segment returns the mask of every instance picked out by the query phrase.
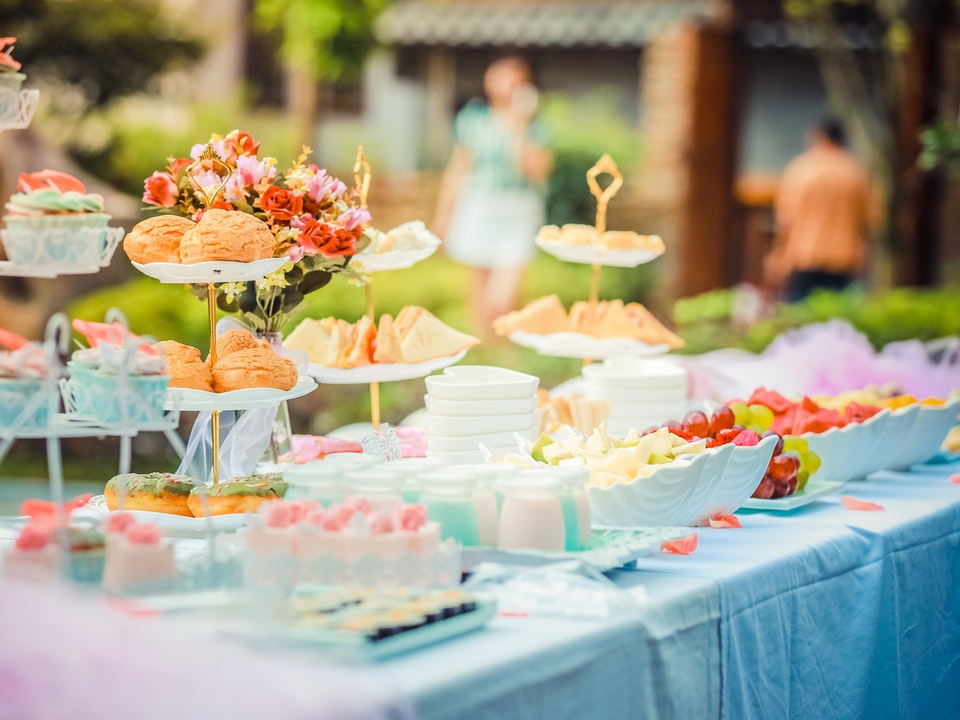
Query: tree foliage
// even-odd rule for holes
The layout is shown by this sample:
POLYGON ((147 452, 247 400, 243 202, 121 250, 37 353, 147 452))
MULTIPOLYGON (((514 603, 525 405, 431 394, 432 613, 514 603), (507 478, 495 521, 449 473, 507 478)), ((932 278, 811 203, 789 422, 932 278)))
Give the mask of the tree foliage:
POLYGON ((197 40, 184 36, 179 26, 171 21, 160 0, 0 0, 0 17, 4 18, 3 33, 18 37, 16 56, 30 75, 71 91, 59 94, 61 102, 69 101, 77 111, 107 105, 114 99, 144 90, 159 73, 199 56, 201 47, 197 40))
POLYGON ((255 0, 255 19, 262 30, 279 33, 281 57, 287 66, 306 69, 315 80, 338 80, 358 73, 368 52, 374 46, 373 21, 390 0, 255 0))

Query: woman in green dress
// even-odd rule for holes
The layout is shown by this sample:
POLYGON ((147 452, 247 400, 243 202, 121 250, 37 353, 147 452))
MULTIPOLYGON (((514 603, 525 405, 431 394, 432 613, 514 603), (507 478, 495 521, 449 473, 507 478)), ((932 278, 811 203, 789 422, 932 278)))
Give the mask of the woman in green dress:
POLYGON ((529 66, 522 58, 512 56, 493 61, 484 74, 485 101, 471 100, 457 116, 454 127, 455 144, 449 164, 444 175, 433 229, 445 240, 446 253, 453 259, 471 267, 470 310, 478 331, 487 332, 493 319, 515 308, 522 271, 533 255, 535 235, 544 221, 544 186, 552 164, 552 153, 546 148, 544 130, 534 117, 537 106, 537 92, 532 84, 529 66))

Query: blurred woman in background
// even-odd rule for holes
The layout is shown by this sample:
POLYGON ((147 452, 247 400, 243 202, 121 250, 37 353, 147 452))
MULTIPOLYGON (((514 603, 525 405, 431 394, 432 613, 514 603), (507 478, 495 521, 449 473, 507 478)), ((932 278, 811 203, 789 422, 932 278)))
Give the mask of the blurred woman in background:
POLYGON ((478 331, 487 333, 494 318, 515 308, 522 272, 534 252, 534 237, 544 221, 544 188, 552 163, 552 153, 546 148, 544 128, 534 119, 538 103, 538 94, 531 81, 530 67, 521 57, 510 56, 494 61, 485 72, 483 82, 486 102, 476 99, 470 101, 457 116, 454 127, 454 149, 443 178, 434 223, 434 231, 445 240, 446 251, 451 258, 472 268, 470 295, 470 311, 478 331))

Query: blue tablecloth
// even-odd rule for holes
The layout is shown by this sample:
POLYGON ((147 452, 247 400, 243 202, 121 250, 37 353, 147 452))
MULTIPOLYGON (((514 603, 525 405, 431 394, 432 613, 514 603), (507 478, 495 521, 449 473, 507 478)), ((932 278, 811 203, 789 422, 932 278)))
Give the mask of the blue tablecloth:
POLYGON ((383 673, 412 696, 423 718, 752 718, 899 718, 960 717, 960 490, 947 476, 960 470, 956 464, 920 467, 909 473, 880 473, 845 488, 844 493, 885 506, 883 513, 846 510, 836 495, 788 513, 740 513, 743 529, 700 529, 698 550, 690 556, 658 555, 640 560, 636 568, 611 574, 618 586, 645 595, 639 616, 601 622, 535 618, 495 620, 489 631, 383 664, 383 673))

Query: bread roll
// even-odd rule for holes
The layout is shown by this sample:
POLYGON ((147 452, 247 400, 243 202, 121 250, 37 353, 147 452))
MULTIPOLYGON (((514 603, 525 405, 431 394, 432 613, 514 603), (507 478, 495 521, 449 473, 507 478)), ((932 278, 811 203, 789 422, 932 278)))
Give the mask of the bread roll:
POLYGON ((211 372, 209 366, 202 360, 198 349, 172 340, 158 342, 154 346, 163 352, 165 357, 167 372, 170 377, 169 386, 174 387, 200 390, 209 392, 213 390, 211 372))
POLYGON ((184 235, 195 227, 196 223, 185 217, 169 215, 161 215, 139 222, 124 239, 123 244, 124 250, 131 261, 142 264, 157 262, 180 263, 180 246, 184 235))
POLYGON ((268 347, 255 347, 233 352, 218 360, 212 369, 214 392, 222 392, 259 387, 275 388, 286 391, 292 389, 297 383, 299 376, 296 366, 293 362, 278 355, 268 347))
POLYGON ((254 216, 241 211, 229 211, 215 208, 206 211, 198 224, 184 235, 180 243, 179 258, 182 264, 191 264, 215 260, 249 262, 264 258, 268 245, 272 256, 275 239, 268 225, 254 216))

